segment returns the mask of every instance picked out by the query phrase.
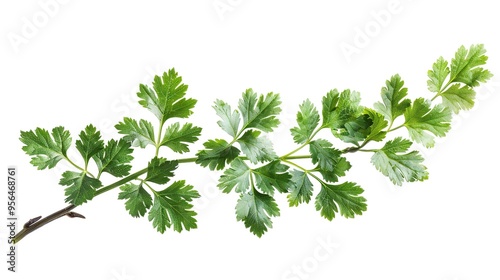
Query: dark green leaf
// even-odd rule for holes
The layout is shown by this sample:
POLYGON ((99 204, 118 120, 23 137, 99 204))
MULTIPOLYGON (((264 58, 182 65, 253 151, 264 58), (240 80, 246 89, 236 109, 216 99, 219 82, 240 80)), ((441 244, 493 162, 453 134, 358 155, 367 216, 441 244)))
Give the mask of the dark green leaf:
POLYGON ((153 182, 159 184, 164 184, 168 182, 170 178, 174 176, 174 171, 178 166, 178 161, 167 161, 166 159, 162 158, 155 157, 150 161, 148 165, 146 178, 143 180, 153 182))
POLYGON ((94 196, 96 189, 102 186, 101 182, 97 179, 89 177, 85 172, 79 172, 67 171, 62 174, 62 177, 59 184, 63 186, 68 186, 65 190, 66 197, 65 202, 73 204, 77 206, 82 204, 92 199, 94 196))
POLYGON ((279 216, 280 212, 277 204, 273 197, 254 190, 252 193, 241 194, 236 206, 236 216, 238 221, 243 221, 246 228, 249 228, 252 233, 260 237, 270 228, 272 228, 272 224, 271 217, 279 216))
POLYGON ((52 168, 62 159, 67 157, 66 153, 71 143, 70 133, 61 126, 52 129, 52 137, 46 129, 38 128, 34 131, 21 131, 20 141, 26 146, 21 147, 28 155, 32 157, 31 164, 35 166, 39 169, 52 168))
POLYGON ((148 109, 157 117, 162 125, 167 120, 171 118, 186 118, 192 114, 192 110, 196 104, 196 100, 183 98, 185 96, 188 86, 182 83, 182 77, 178 76, 178 73, 172 68, 161 77, 157 76, 154 77, 153 85, 153 89, 152 89, 145 85, 140 85, 140 90, 137 94, 140 99, 139 104, 148 109))
POLYGON ((193 206, 190 202, 195 198, 199 198, 199 193, 190 185, 186 185, 184 180, 180 181, 177 181, 162 191, 154 193, 154 202, 152 207, 149 212, 148 217, 149 221, 152 221, 153 225, 159 232, 164 233, 167 227, 171 228, 173 225, 173 229, 178 232, 185 230, 189 231, 191 229, 197 228, 196 219, 193 217, 197 214, 192 210, 193 206))
POLYGON ((298 170, 294 170, 290 172, 292 176, 291 180, 292 182, 290 192, 287 197, 289 202, 289 206, 298 206, 299 204, 304 202, 307 203, 310 201, 312 194, 313 189, 313 185, 308 177, 306 173, 298 170))
POLYGON ((222 139, 216 139, 207 141, 203 144, 206 149, 204 150, 200 150, 197 154, 196 164, 197 163, 204 167, 208 166, 212 170, 220 170, 224 168, 226 163, 229 163, 239 155, 240 151, 235 147, 231 145, 226 141, 222 139))
POLYGON ((143 217, 147 211, 152 205, 152 198, 150 194, 143 188, 142 184, 138 185, 130 183, 120 187, 121 191, 119 194, 118 199, 122 200, 126 198, 125 207, 129 213, 133 217, 143 217))
POLYGON ((322 99, 322 103, 323 127, 328 127, 333 130, 342 127, 346 123, 353 120, 359 116, 363 109, 363 107, 359 105, 360 101, 360 97, 359 93, 355 91, 345 90, 340 94, 336 89, 327 93, 327 95, 322 99))
POLYGON ((80 139, 76 141, 76 147, 82 156, 86 166, 89 160, 96 154, 100 152, 100 151, 104 149, 104 143, 101 139, 100 132, 92 125, 88 125, 85 130, 80 133, 80 139))
POLYGON ((324 139, 316 139, 318 140, 310 141, 309 148, 313 164, 318 163, 319 168, 326 171, 333 171, 336 163, 342 152, 332 147, 332 143, 324 139))
POLYGON ((355 214, 360 215, 367 209, 366 199, 360 195, 365 191, 355 183, 351 182, 344 182, 344 183, 337 185, 322 183, 321 190, 317 196, 315 204, 316 206, 316 210, 320 212, 323 217, 331 221, 335 217, 335 213, 339 213, 346 218, 354 218, 355 214))
POLYGON ((287 192, 291 184, 291 175, 287 171, 289 167, 287 165, 281 164, 279 160, 275 160, 265 165, 253 170, 257 187, 265 193, 270 195, 274 195, 274 189, 275 189, 282 193, 287 192))
POLYGON ((353 144, 359 147, 359 142, 365 140, 370 133, 373 122, 367 114, 364 114, 351 121, 346 122, 341 128, 333 130, 333 134, 338 138, 344 142, 353 144))
POLYGON ((132 165, 127 164, 132 161, 133 157, 131 155, 133 151, 131 148, 131 144, 123 139, 121 139, 118 141, 111 139, 107 144, 104 149, 99 152, 93 156, 94 161, 95 161, 99 171, 99 174, 106 172, 116 177, 120 177, 128 175, 132 165))
POLYGON ((383 115, 379 113, 374 110, 367 108, 363 111, 371 119, 372 123, 370 127, 369 134, 366 136, 365 141, 381 141, 385 139, 387 132, 383 130, 388 126, 388 122, 385 120, 383 115))
POLYGON ((176 122, 169 126, 166 130, 162 141, 160 146, 166 146, 173 150, 174 152, 181 153, 189 152, 188 143, 192 143, 196 142, 201 134, 201 128, 194 126, 190 123, 184 124, 180 129, 180 124, 176 122))

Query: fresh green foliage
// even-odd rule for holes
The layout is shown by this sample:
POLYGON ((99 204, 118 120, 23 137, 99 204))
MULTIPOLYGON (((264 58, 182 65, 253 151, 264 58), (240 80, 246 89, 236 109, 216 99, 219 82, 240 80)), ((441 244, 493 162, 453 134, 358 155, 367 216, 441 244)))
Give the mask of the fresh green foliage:
POLYGON ((22 149, 30 156, 32 157, 31 164, 41 170, 47 168, 54 168, 58 162, 63 159, 67 159, 67 151, 71 144, 71 140, 70 133, 61 126, 53 128, 51 135, 46 129, 38 128, 34 131, 21 131, 21 135, 20 139, 23 144, 25 144, 22 149))
POLYGON ((401 185, 405 181, 409 182, 418 181, 422 181, 428 178, 428 174, 425 166, 422 165, 424 158, 416 151, 407 152, 407 151, 413 143, 409 140, 398 137, 393 140, 388 141, 384 146, 373 154, 371 161, 377 169, 385 175, 389 177, 392 182, 397 185, 401 185))
POLYGON ((493 76, 491 72, 479 66, 486 64, 488 57, 485 55, 486 51, 481 43, 477 45, 473 45, 467 50, 463 45, 458 49, 450 64, 441 57, 433 64, 432 69, 428 71, 428 75, 429 79, 427 83, 430 91, 436 93, 435 97, 442 97, 442 104, 446 107, 450 108, 454 113, 458 113, 462 110, 468 110, 472 108, 474 104, 475 93, 474 88, 485 82, 493 76))
MULTIPOLYGON (((235 107, 217 98, 213 106, 218 119, 217 124, 223 132, 219 138, 205 140, 202 148, 192 157, 175 158, 175 154, 185 154, 191 152, 190 146, 199 140, 202 129, 188 122, 173 121, 191 116, 197 100, 186 97, 188 87, 174 69, 154 78, 152 86, 140 85, 138 94, 139 103, 154 115, 153 121, 126 117, 115 126, 122 139, 104 141, 96 127, 89 125, 80 133, 75 145, 79 159, 68 158, 68 153, 72 140, 69 132, 62 127, 56 127, 50 132, 41 128, 21 132, 22 149, 31 157, 31 163, 39 169, 52 168, 64 159, 76 170, 63 171, 59 184, 65 187, 66 202, 76 205, 80 205, 107 191, 119 187, 118 199, 124 200, 125 208, 132 217, 147 217, 157 231, 163 233, 169 228, 179 232, 197 228, 193 201, 201 195, 184 180, 174 180, 176 171, 182 164, 194 162, 211 170, 220 170, 218 188, 225 193, 235 192, 239 197, 235 204, 236 221, 240 221, 254 234, 260 237, 274 225, 272 219, 281 214, 275 195, 285 195, 290 207, 307 204, 314 199, 314 206, 321 216, 330 221, 339 215, 349 219, 361 214, 368 209, 361 185, 344 178, 353 167, 349 159, 350 153, 361 152, 371 154, 371 163, 394 184, 400 186, 408 182, 421 181, 428 179, 428 171, 424 164, 424 158, 412 145, 421 145, 426 148, 434 147, 436 137, 444 137, 450 131, 453 115, 474 106, 475 88, 493 76, 483 66, 487 60, 483 45, 474 45, 469 48, 460 47, 450 62, 440 57, 428 72, 428 89, 433 95, 411 99, 402 77, 395 73, 381 89, 381 100, 370 106, 362 105, 360 93, 349 89, 328 91, 317 106, 308 98, 297 107, 296 124, 290 130, 295 149, 283 155, 277 155, 269 136, 280 123, 281 101, 278 93, 259 94, 250 89, 245 90, 235 107), (133 147, 155 149, 146 165, 132 173, 133 147), (107 176, 119 178, 104 187, 101 181, 108 180, 107 176), (389 137, 398 130, 409 134, 389 137)), ((192 171, 204 176, 200 170, 192 171)))

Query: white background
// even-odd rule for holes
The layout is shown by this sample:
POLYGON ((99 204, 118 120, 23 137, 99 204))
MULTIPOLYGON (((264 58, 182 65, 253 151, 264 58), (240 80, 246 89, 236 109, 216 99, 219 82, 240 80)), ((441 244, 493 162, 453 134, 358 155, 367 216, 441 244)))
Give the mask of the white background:
MULTIPOLYGON (((271 136, 280 155, 294 148, 288 129, 293 126, 298 105, 307 97, 319 106, 321 98, 328 90, 350 88, 361 92, 364 105, 371 106, 379 97, 380 89, 391 75, 399 73, 405 81, 411 97, 431 97, 426 87, 426 72, 440 55, 449 60, 460 45, 484 43, 490 58, 487 68, 500 77, 499 15, 494 1, 269 1, 61 1, 47 8, 42 7, 50 0, 33 1, 2 1, 0 5, 0 61, 2 100, 2 169, 14 164, 18 169, 18 216, 22 222, 39 215, 47 215, 65 206, 63 188, 57 184, 62 169, 38 171, 29 164, 29 157, 22 152, 18 132, 43 127, 49 129, 62 124, 72 132, 73 138, 90 122, 101 129, 106 140, 118 136, 112 126, 126 116, 154 120, 154 116, 137 106, 135 93, 140 83, 149 83, 153 76, 174 67, 189 86, 188 95, 199 100, 191 121, 204 128, 202 140, 191 148, 196 152, 208 138, 223 137, 212 108, 213 101, 218 98, 235 105, 241 93, 249 87, 260 93, 280 92, 283 102, 282 126, 271 136), (340 47, 348 43, 358 52, 347 56, 340 47), (230 7, 227 11, 216 10, 215 5, 230 7)), ((493 78, 487 87, 480 88, 475 109, 455 118, 452 131, 431 150, 424 152, 430 176, 428 181, 395 187, 369 163, 370 154, 348 155, 353 167, 346 178, 364 186, 369 210, 355 219, 337 218, 330 222, 322 218, 311 203, 290 209, 284 196, 277 197, 282 216, 273 219, 274 227, 260 239, 252 235, 233 215, 237 196, 221 194, 215 187, 218 176, 194 164, 181 165, 177 174, 195 186, 203 196, 197 203, 198 229, 179 234, 170 230, 163 235, 156 232, 146 218, 136 219, 129 216, 114 190, 77 209, 87 220, 62 218, 27 237, 18 245, 18 273, 8 273, 5 261, 0 265, 1 279, 334 279, 436 280, 499 279, 500 248, 498 160, 498 109, 500 105, 498 78, 493 78)), ((137 169, 141 168, 152 152, 148 149, 135 151, 137 169)), ((6 226, 1 226, 0 234, 2 261, 6 253, 6 226)), ((7 188, 2 188, 0 199, 5 206, 7 188)))

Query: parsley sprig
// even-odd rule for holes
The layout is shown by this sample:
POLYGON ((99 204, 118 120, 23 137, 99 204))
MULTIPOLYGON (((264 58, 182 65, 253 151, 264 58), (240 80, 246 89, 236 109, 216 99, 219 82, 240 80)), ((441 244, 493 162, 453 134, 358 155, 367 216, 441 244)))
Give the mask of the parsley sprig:
POLYGON ((473 45, 469 48, 460 47, 450 62, 440 57, 428 72, 428 88, 431 94, 411 100, 402 78, 396 74, 386 81, 381 90, 381 99, 371 107, 361 105, 361 95, 353 90, 330 90, 323 97, 319 106, 309 99, 300 104, 296 116, 296 125, 289 130, 296 147, 284 155, 277 155, 267 135, 278 127, 281 102, 278 93, 259 94, 250 89, 244 91, 235 109, 223 100, 216 100, 213 107, 219 119, 217 123, 222 131, 220 138, 205 140, 202 149, 190 158, 166 158, 162 150, 169 149, 168 155, 191 153, 190 145, 200 140, 202 128, 181 120, 191 117, 197 100, 186 97, 188 87, 174 69, 154 78, 152 86, 140 85, 138 95, 140 104, 156 117, 156 121, 126 117, 115 126, 122 138, 104 141, 96 127, 90 124, 78 136, 75 146, 81 158, 75 159, 68 157, 68 151, 72 145, 71 133, 60 126, 49 131, 42 128, 21 132, 22 149, 31 157, 31 164, 40 169, 54 168, 61 161, 66 161, 75 169, 63 172, 59 184, 65 187, 66 201, 69 205, 45 218, 30 222, 16 235, 14 241, 18 242, 29 233, 63 216, 84 217, 71 211, 97 196, 119 187, 118 199, 124 200, 125 208, 132 217, 147 217, 157 231, 163 233, 169 228, 179 232, 197 227, 192 201, 201 195, 184 179, 172 180, 181 164, 196 163, 211 170, 222 170, 217 186, 225 193, 235 192, 240 196, 235 204, 235 216, 254 234, 260 237, 272 226, 272 219, 281 214, 275 196, 286 195, 290 208, 312 201, 322 217, 330 221, 338 215, 351 219, 367 210, 366 198, 362 196, 364 189, 355 182, 347 181, 343 178, 352 167, 349 157, 349 153, 362 152, 371 153, 371 164, 396 185, 428 179, 423 156, 412 146, 419 145, 429 148, 435 146, 435 137, 444 137, 450 131, 453 114, 473 108, 476 87, 490 79, 492 74, 482 67, 487 61, 484 45, 473 45), (154 153, 146 166, 131 174, 134 149, 154 146, 154 153), (397 136, 391 138, 392 132, 406 128, 407 137, 397 136), (107 185, 103 184, 105 173, 118 179, 107 185))

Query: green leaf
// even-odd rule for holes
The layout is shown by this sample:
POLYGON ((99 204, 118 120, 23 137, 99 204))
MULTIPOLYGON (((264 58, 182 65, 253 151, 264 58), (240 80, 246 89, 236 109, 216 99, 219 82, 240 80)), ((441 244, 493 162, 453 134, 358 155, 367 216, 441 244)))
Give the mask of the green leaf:
POLYGON ((270 161, 276 158, 277 156, 274 151, 272 142, 266 137, 259 137, 261 133, 260 131, 248 129, 237 141, 240 145, 242 151, 248 158, 252 163, 264 162, 265 161, 270 161))
POLYGON ((334 130, 333 131, 334 136, 335 136, 341 140, 346 143, 351 143, 359 147, 359 141, 364 141, 370 133, 370 128, 373 123, 369 116, 366 114, 364 114, 351 121, 346 122, 342 127, 334 130))
POLYGON ((144 149, 147 145, 151 145, 155 146, 155 138, 154 129, 151 123, 148 121, 141 119, 138 124, 136 120, 126 117, 125 117, 123 122, 121 122, 115 126, 119 133, 126 135, 122 138, 127 141, 131 142, 132 146, 139 146, 144 149))
POLYGON ((413 151, 406 153, 412 144, 412 142, 400 137, 398 137, 393 140, 387 142, 383 148, 374 153, 371 159, 372 164, 383 174, 388 177, 395 184, 401 186, 404 181, 409 182, 422 181, 428 178, 428 173, 425 166, 422 164, 424 160, 422 156, 417 151, 413 151))
POLYGON ((313 164, 318 163, 319 168, 328 171, 333 171, 336 163, 341 154, 341 151, 334 148, 332 148, 332 143, 324 139, 316 139, 318 140, 310 141, 309 148, 313 164))
POLYGON ((292 182, 290 192, 287 197, 289 202, 289 206, 298 206, 299 204, 304 202, 307 203, 310 201, 312 194, 313 189, 313 185, 308 177, 307 173, 297 170, 293 170, 290 172, 292 176, 291 180, 292 182))
POLYGON ((160 144, 162 146, 166 146, 173 150, 174 152, 181 153, 189 152, 190 151, 187 143, 192 143, 196 142, 201 134, 202 128, 194 126, 190 123, 184 124, 180 129, 180 124, 176 122, 169 126, 166 130, 163 139, 160 144))
POLYGON ((164 233, 167 227, 170 228, 173 226, 174 231, 181 232, 183 229, 188 231, 191 229, 197 228, 196 219, 193 217, 197 214, 192 210, 193 206, 190 202, 195 198, 200 197, 199 193, 190 185, 186 185, 184 180, 174 182, 164 190, 154 193, 154 203, 148 214, 148 219, 159 232, 164 233))
POLYGON ((335 158, 335 163, 334 167, 332 171, 327 171, 329 170, 321 169, 318 165, 314 170, 319 172, 322 176, 325 181, 330 182, 338 182, 339 178, 340 177, 345 176, 347 171, 351 168, 351 164, 349 163, 345 157, 340 157, 335 158))
POLYGON ((455 114, 458 114, 460 110, 467 110, 471 109, 474 105, 474 101, 476 93, 472 88, 468 86, 462 86, 461 88, 459 83, 453 85, 439 95, 442 97, 442 104, 446 107, 450 108, 455 114))
POLYGON ((434 136, 443 137, 450 129, 450 124, 452 119, 452 115, 450 110, 442 105, 438 105, 432 108, 431 107, 431 102, 426 100, 423 98, 419 98, 414 101, 412 106, 407 109, 404 115, 405 117, 405 122, 404 124, 407 129, 412 140, 422 144, 426 147, 429 148, 434 146, 434 136))
POLYGON ((428 87, 429 91, 433 92, 437 92, 436 93, 441 91, 444 83, 450 72, 450 70, 448 66, 448 62, 442 57, 440 57, 433 65, 431 70, 428 71, 428 75, 429 79, 427 82, 428 87))
POLYGON ((236 216, 238 221, 243 221, 246 228, 249 228, 252 233, 259 237, 260 237, 270 228, 272 228, 272 224, 271 217, 279 216, 280 212, 277 204, 273 197, 254 190, 252 193, 241 194, 236 206, 236 216))
POLYGON ((270 195, 274 195, 274 189, 278 190, 281 193, 287 192, 291 184, 290 183, 291 175, 287 171, 289 167, 286 165, 280 163, 280 160, 275 160, 265 165, 253 170, 257 187, 265 193, 270 195))
POLYGON ((335 212, 347 218, 354 218, 355 214, 360 215, 367 209, 366 199, 360 195, 365 191, 355 183, 351 182, 344 182, 344 183, 337 185, 322 183, 321 190, 317 196, 315 203, 317 211, 320 211, 321 216, 331 221, 335 216, 335 212))
POLYGON ((182 79, 173 68, 164 73, 162 77, 154 76, 153 89, 152 89, 145 85, 140 84, 140 90, 137 94, 140 99, 139 104, 148 109, 156 116, 162 126, 169 118, 187 118, 193 113, 192 109, 193 109, 197 101, 190 98, 189 99, 183 98, 185 96, 188 86, 182 83, 182 79))
POLYGON ((380 113, 392 124, 396 118, 404 114, 406 108, 411 105, 411 100, 405 98, 407 95, 407 88, 404 87, 404 82, 398 74, 391 77, 391 79, 386 81, 386 86, 381 89, 382 102, 378 102, 374 104, 374 108, 380 113))
POLYGON ((230 193, 234 187, 235 191, 241 193, 247 191, 250 185, 251 169, 245 164, 243 160, 236 158, 231 163, 229 168, 225 170, 223 175, 220 177, 218 187, 225 193, 230 193))
POLYGON ((89 177, 85 172, 79 172, 67 171, 62 174, 62 177, 59 184, 63 186, 68 186, 65 190, 66 197, 65 202, 73 204, 77 206, 82 204, 92 199, 93 198, 97 188, 102 186, 101 182, 97 179, 89 177))
POLYGON ((62 159, 67 158, 67 151, 71 143, 70 133, 61 126, 52 129, 52 134, 50 135, 48 131, 39 127, 34 131, 21 131, 20 140, 24 145, 22 149, 27 154, 32 157, 30 163, 35 166, 40 170, 47 168, 53 168, 62 159))
POLYGON ((132 161, 133 157, 131 155, 133 151, 131 148, 131 144, 123 139, 117 141, 113 139, 107 142, 107 144, 104 149, 98 152, 93 158, 98 168, 100 174, 106 172, 116 177, 122 177, 128 175, 132 165, 127 164, 132 161))
POLYGON ((280 122, 276 117, 281 111, 279 106, 281 103, 279 95, 271 92, 266 95, 260 95, 257 100, 257 94, 251 89, 247 89, 242 95, 242 97, 239 101, 238 107, 243 119, 243 129, 250 128, 255 128, 267 132, 272 132, 273 128, 277 127, 280 122))
POLYGON ((168 161, 164 158, 154 157, 149 163, 147 169, 147 174, 144 180, 159 184, 164 184, 168 182, 174 175, 173 171, 178 168, 178 161, 168 161))
POLYGON ((477 66, 480 66, 486 64, 488 57, 485 55, 486 51, 483 44, 473 45, 467 50, 464 46, 460 47, 455 54, 455 57, 451 61, 450 70, 450 82, 461 82, 471 87, 475 87, 479 85, 479 82, 484 82, 493 76, 489 71, 477 66))
POLYGON ((119 194, 118 199, 122 200, 126 198, 125 207, 126 209, 132 217, 143 217, 147 211, 152 205, 152 198, 150 194, 142 187, 142 184, 138 185, 130 183, 120 187, 121 191, 119 194))
POLYGON ((383 130, 388 126, 388 122, 385 120, 383 115, 379 113, 374 110, 367 108, 365 108, 364 113, 367 114, 370 119, 371 119, 372 123, 370 127, 369 134, 366 136, 365 141, 381 141, 385 139, 387 132, 383 130))
POLYGON ((86 167, 88 162, 93 156, 99 152, 104 149, 104 143, 101 139, 100 132, 92 125, 88 125, 85 130, 80 133, 80 139, 76 141, 76 147, 82 156, 84 160, 86 167))
POLYGON ((232 111, 230 105, 221 100, 217 99, 213 108, 215 109, 216 113, 221 119, 217 122, 220 127, 231 136, 234 138, 238 134, 238 130, 241 118, 239 112, 236 110, 232 111))
POLYGON ((294 141, 299 144, 303 144, 309 139, 319 123, 320 117, 318 112, 313 103, 307 98, 299 107, 299 111, 296 116, 298 127, 291 128, 290 130, 292 134, 294 141))
POLYGON ((231 145, 226 141, 222 139, 215 139, 213 140, 209 140, 203 144, 206 149, 205 150, 201 150, 196 154, 197 156, 196 163, 204 167, 208 166, 212 170, 220 170, 224 168, 226 163, 229 163, 233 160, 239 155, 240 151, 235 147, 231 145))
POLYGON ((363 107, 359 105, 360 101, 360 97, 359 93, 355 91, 345 90, 341 93, 340 93, 335 89, 327 93, 327 94, 322 100, 322 110, 323 122, 322 126, 331 128, 332 130, 337 129, 341 127, 346 123, 353 120, 359 116, 363 109, 363 107))

